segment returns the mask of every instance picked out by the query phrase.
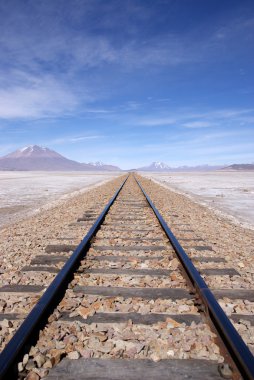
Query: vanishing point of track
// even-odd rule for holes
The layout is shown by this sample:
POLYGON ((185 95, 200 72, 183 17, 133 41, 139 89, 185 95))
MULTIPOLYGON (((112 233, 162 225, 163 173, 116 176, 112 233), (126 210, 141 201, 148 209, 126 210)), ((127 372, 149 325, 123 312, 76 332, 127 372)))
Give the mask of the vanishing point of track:
MULTIPOLYGON (((144 379, 182 379, 254 379, 254 361, 251 353, 221 308, 197 269, 163 219, 138 180, 131 173, 124 181, 82 241, 77 247, 57 246, 48 246, 47 252, 52 258, 57 251, 60 256, 71 250, 72 254, 3 351, 0 357, 0 378, 42 378, 43 370, 36 372, 36 368, 43 369, 47 379, 144 379)), ((29 269, 46 271, 45 261, 29 269)), ((79 221, 85 221, 94 215, 86 213, 79 221)))

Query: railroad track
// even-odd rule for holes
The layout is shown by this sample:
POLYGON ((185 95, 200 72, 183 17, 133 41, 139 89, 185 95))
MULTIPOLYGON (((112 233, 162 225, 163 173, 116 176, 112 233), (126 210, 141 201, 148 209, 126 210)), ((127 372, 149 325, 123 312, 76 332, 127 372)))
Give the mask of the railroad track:
MULTIPOLYGON (((24 274, 31 277, 31 285, 5 286, 0 291, 20 294, 35 293, 50 285, 3 351, 0 358, 0 378, 55 379, 153 379, 157 378, 166 379, 254 379, 254 365, 253 356, 215 299, 230 294, 230 290, 219 290, 211 292, 201 276, 221 272, 216 267, 217 258, 212 256, 197 257, 191 261, 136 178, 131 174, 122 184, 79 245, 65 243, 69 238, 72 243, 75 238, 63 237, 64 244, 47 245, 44 256, 39 256, 23 269, 24 274), (215 264, 213 268, 199 272, 192 263, 206 259, 215 264), (40 272, 40 285, 35 281, 40 272), (59 273, 59 263, 65 263, 59 273)), ((89 210, 72 225, 94 221, 96 214, 89 210)), ((205 243, 198 241, 199 251, 210 251, 205 243)), ((224 268, 224 272, 234 274, 234 268, 224 268)))

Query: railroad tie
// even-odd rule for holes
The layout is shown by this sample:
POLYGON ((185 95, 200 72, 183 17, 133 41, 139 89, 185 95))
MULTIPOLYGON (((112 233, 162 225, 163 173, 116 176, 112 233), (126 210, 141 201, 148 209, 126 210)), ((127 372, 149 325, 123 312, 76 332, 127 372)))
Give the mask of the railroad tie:
POLYGON ((191 223, 174 206, 169 216, 173 221, 174 235, 146 192, 147 181, 131 174, 126 177, 106 206, 102 208, 97 199, 96 210, 103 209, 101 215, 92 209, 82 213, 80 217, 70 225, 69 243, 80 240, 74 235, 84 228, 87 232, 80 244, 68 244, 68 238, 59 238, 61 244, 50 244, 45 247, 45 254, 39 254, 22 268, 22 278, 31 280, 32 285, 12 284, 1 286, 0 293, 6 300, 6 312, 0 313, 0 321, 20 321, 21 325, 3 351, 0 357, 0 378, 11 375, 19 367, 20 376, 24 378, 33 370, 38 371, 48 380, 95 379, 115 380, 121 378, 128 380, 147 379, 175 379, 192 378, 198 380, 222 379, 221 375, 249 379, 254 368, 250 351, 232 324, 248 323, 254 325, 254 316, 234 312, 227 317, 217 302, 225 299, 254 301, 254 292, 246 289, 219 289, 226 277, 233 279, 241 274, 234 268, 230 268, 225 258, 217 256, 211 245, 196 234, 191 223), (25 319, 23 313, 9 312, 8 297, 12 295, 17 296, 26 294, 41 295, 38 302, 25 319), (219 287, 207 286, 219 277, 219 287))

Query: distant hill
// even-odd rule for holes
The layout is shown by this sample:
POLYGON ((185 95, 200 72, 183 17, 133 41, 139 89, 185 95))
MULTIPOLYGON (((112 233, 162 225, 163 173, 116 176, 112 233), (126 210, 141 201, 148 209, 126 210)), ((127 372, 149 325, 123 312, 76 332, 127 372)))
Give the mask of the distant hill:
POLYGON ((172 169, 166 164, 162 162, 153 162, 148 166, 142 167, 135 170, 142 171, 159 171, 157 172, 164 171, 171 171, 172 169))
POLYGON ((177 172, 196 171, 208 171, 221 169, 224 166, 211 166, 207 165, 193 166, 183 166, 174 168, 162 162, 154 162, 149 165, 150 166, 141 167, 137 169, 134 170, 139 171, 158 172, 177 172))
POLYGON ((250 171, 254 170, 254 164, 235 164, 228 166, 221 169, 224 170, 241 171, 250 171))
POLYGON ((90 162, 87 164, 81 164, 84 165, 89 165, 96 169, 96 170, 100 170, 101 168, 101 170, 112 171, 120 171, 122 170, 118 167, 113 165, 106 164, 101 162, 90 162))
POLYGON ((119 167, 98 162, 94 163, 80 163, 66 158, 60 154, 56 152, 45 147, 35 145, 25 147, 17 150, 7 155, 0 158, 0 170, 12 170, 41 171, 117 171, 121 170, 119 167))

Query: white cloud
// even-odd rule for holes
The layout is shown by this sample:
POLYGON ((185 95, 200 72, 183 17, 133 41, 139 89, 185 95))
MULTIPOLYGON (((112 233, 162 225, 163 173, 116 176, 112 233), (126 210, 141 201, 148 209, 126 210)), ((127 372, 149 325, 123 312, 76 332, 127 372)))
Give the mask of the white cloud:
POLYGON ((152 127, 172 125, 178 127, 184 127, 187 129, 218 128, 230 123, 236 126, 243 122, 248 123, 252 123, 254 119, 254 109, 222 109, 206 110, 202 112, 198 112, 194 109, 186 108, 181 108, 174 110, 169 110, 165 107, 156 108, 155 103, 153 103, 154 109, 150 116, 142 117, 138 116, 134 119, 132 115, 128 121, 128 123, 132 125, 152 127))
POLYGON ((94 135, 92 136, 81 136, 70 138, 69 142, 70 141, 72 143, 88 140, 96 140, 102 138, 103 136, 98 135, 94 135))
POLYGON ((139 119, 136 124, 140 125, 141 126, 154 126, 171 125, 175 123, 176 121, 175 119, 168 117, 163 118, 165 117, 159 118, 161 117, 156 118, 152 117, 148 119, 139 119))
POLYGON ((206 121, 202 121, 198 120, 200 121, 195 121, 189 122, 182 124, 184 127, 189 128, 202 128, 213 127, 214 125, 215 124, 206 121))
POLYGON ((227 119, 228 118, 235 118, 240 117, 243 115, 250 114, 248 113, 253 113, 254 109, 221 109, 223 110, 218 110, 212 111, 207 113, 207 116, 211 116, 211 117, 227 119))
POLYGON ((48 76, 38 77, 40 78, 31 77, 23 82, 23 86, 21 83, 17 85, 13 84, 8 87, 0 89, 0 118, 4 119, 27 118, 38 118, 50 116, 54 116, 66 114, 70 112, 78 105, 78 101, 76 97, 69 89, 53 78, 48 76))
POLYGON ((110 114, 114 111, 108 109, 94 108, 87 108, 87 107, 83 110, 87 113, 96 114, 110 114))
POLYGON ((56 139, 48 141, 49 142, 44 142, 44 145, 58 145, 70 143, 77 143, 82 141, 91 140, 95 140, 103 138, 105 136, 99 135, 86 135, 84 136, 68 136, 61 138, 56 139))

